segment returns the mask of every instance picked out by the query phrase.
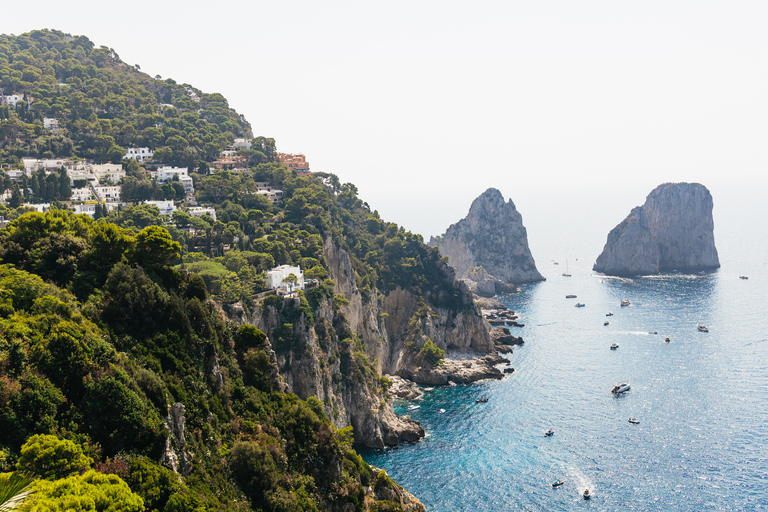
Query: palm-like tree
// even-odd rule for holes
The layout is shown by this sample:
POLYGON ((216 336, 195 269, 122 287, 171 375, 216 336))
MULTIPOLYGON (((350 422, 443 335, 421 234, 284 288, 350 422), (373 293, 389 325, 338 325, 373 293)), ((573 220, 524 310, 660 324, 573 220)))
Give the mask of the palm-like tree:
POLYGON ((8 479, 0 483, 0 512, 7 512, 17 510, 23 503, 34 491, 31 486, 34 479, 22 473, 14 472, 8 479))

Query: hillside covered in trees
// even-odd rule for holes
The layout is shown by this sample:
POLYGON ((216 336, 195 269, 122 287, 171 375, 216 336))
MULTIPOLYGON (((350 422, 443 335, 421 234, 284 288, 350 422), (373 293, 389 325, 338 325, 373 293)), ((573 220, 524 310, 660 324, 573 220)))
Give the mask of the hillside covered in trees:
POLYGON ((161 162, 194 168, 212 160, 236 137, 252 137, 249 123, 232 109, 220 93, 207 94, 187 84, 179 84, 171 79, 152 78, 134 66, 123 63, 113 49, 95 46, 86 36, 73 37, 59 31, 40 30, 17 36, 0 35, 0 95, 20 94, 25 98, 14 107, 0 105, 0 162, 13 163, 22 156, 42 158, 64 158, 72 156, 103 162, 120 162, 129 147, 150 147, 161 162), (44 130, 43 118, 57 118, 60 127, 57 133, 44 130))
MULTIPOLYGON (((120 161, 125 146, 147 145, 168 156, 168 161, 194 168, 195 201, 216 211, 216 218, 188 214, 184 197, 141 176, 135 161, 123 161, 129 172, 122 185, 130 199, 118 209, 97 208, 93 217, 73 214, 62 201, 43 214, 17 205, 0 205, 0 216, 11 221, 0 233, 0 472, 0 488, 13 486, 24 471, 36 492, 23 506, 64 511, 67 492, 102 498, 83 499, 72 510, 106 510, 111 502, 124 504, 123 510, 340 510, 420 510, 422 505, 380 471, 367 465, 353 449, 353 441, 378 446, 412 440, 393 431, 396 422, 382 369, 397 368, 400 360, 438 366, 450 336, 469 340, 472 329, 483 329, 474 303, 436 249, 425 245, 421 237, 383 219, 357 196, 357 188, 332 174, 317 173, 301 176, 272 161, 274 140, 251 137, 249 124, 221 98, 169 80, 154 79, 121 62, 114 51, 56 31, 37 31, 20 36, 0 36, 0 87, 29 96, 30 107, 0 108, 0 159, 15 166, 21 156, 61 156, 120 161), (208 165, 233 138, 246 136, 255 143, 248 170, 211 172, 208 165), (266 286, 266 270, 278 265, 299 265, 309 283, 306 289, 283 297, 266 286), (180 205, 172 215, 162 215, 156 206, 141 203, 141 194, 166 194, 180 205), (63 130, 56 135, 45 132, 40 119, 51 114, 62 120, 63 130), (256 191, 259 182, 283 191, 276 203, 256 191)), ((39 179, 65 186, 61 172, 40 173, 39 179)), ((11 184, 11 178, 0 171, 0 184, 11 184)))

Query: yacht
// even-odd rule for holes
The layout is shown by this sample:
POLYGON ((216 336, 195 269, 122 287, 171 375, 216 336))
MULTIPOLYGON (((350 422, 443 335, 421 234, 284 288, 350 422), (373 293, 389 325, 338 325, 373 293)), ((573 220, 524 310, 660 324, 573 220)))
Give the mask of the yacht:
POLYGON ((634 418, 629 418, 629 423, 635 424, 639 424, 640 422, 640 421, 634 418))
POLYGON ((630 383, 626 382, 627 383, 618 383, 614 385, 611 391, 614 394, 621 394, 626 392, 630 390, 630 387, 631 389, 630 383))
POLYGON ((586 501, 587 500, 591 498, 591 494, 589 490, 590 489, 585 489, 584 494, 583 492, 583 497, 586 501))
POLYGON ((615 350, 620 347, 619 346, 619 345, 615 343, 613 343, 610 347, 611 350, 615 350))
POLYGON ((698 324, 698 330, 701 332, 708 332, 708 328, 703 324, 699 323, 701 324, 698 324))
POLYGON ((739 277, 741 278, 739 279, 746 280, 748 279, 748 276, 743 275, 739 277))
POLYGON ((609 325, 609 321, 605 320, 607 321, 604 321, 604 326, 608 326, 609 325))
POLYGON ((569 294, 565 295, 566 296, 564 297, 568 299, 572 298, 576 298, 578 296, 574 294, 569 294))
POLYGON ((575 303, 575 307, 585 307, 585 304, 581 303, 577 303, 576 305, 575 303))
POLYGON ((622 299, 620 303, 621 307, 626 307, 630 305, 631 304, 629 300, 626 299, 622 299))
POLYGON ((611 312, 609 312, 604 315, 608 317, 613 316, 613 313, 611 312))
POLYGON ((558 481, 554 482, 551 484, 553 488, 555 488, 563 485, 564 483, 563 479, 558 481))
POLYGON ((543 434, 546 436, 552 436, 554 434, 554 430, 553 429, 549 429, 543 434))
POLYGON ((409 410, 415 410, 420 408, 420 406, 418 405, 410 405, 406 408, 409 410))

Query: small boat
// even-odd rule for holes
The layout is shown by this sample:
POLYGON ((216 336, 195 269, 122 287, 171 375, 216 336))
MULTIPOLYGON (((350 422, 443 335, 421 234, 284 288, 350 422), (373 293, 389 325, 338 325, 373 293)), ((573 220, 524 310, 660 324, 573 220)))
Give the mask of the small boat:
POLYGON ((426 387, 428 388, 423 388, 423 391, 426 392, 432 392, 434 389, 434 387, 426 387))
POLYGON ((585 489, 584 493, 583 494, 583 498, 587 500, 591 498, 592 494, 590 493, 589 489, 585 489))
POLYGON ((571 275, 568 268, 568 262, 566 259, 566 272, 562 273, 562 276, 567 277, 571 277, 571 275))
POLYGON ((476 400, 477 403, 483 403, 488 402, 488 398, 481 398, 476 400))
POLYGON ((555 265, 559 265, 559 263, 555 261, 555 262, 552 263, 555 265))
POLYGON ((442 408, 437 412, 440 414, 442 414, 446 412, 444 408, 443 410, 442 408))
POLYGON ((608 326, 609 325, 609 321, 605 320, 607 321, 604 321, 604 326, 608 326))
POLYGON ((608 317, 613 316, 613 313, 611 312, 609 312, 604 316, 608 317))
POLYGON ((612 350, 616 350, 619 346, 618 344, 614 343, 610 346, 611 351, 612 350))
POLYGON ((748 276, 743 275, 739 277, 741 278, 739 279, 746 280, 748 279, 748 276))
POLYGON ((671 341, 670 338, 671 337, 665 337, 665 340, 664 341, 668 343, 671 341))
POLYGON ((634 418, 629 418, 629 423, 635 424, 639 424, 640 422, 640 421, 634 418))
POLYGON ((552 436, 554 434, 554 430, 553 429, 549 429, 543 434, 546 436, 552 436))
POLYGON ((558 481, 554 482, 551 484, 553 488, 556 488, 563 485, 564 483, 563 479, 558 481))
POLYGON ((698 324, 698 327, 697 327, 700 332, 708 332, 708 328, 703 324, 698 324))
POLYGON ((565 295, 566 296, 564 297, 568 299, 572 298, 576 298, 578 296, 574 294, 569 294, 565 295))
POLYGON ((648 334, 653 335, 655 335, 659 333, 656 331, 649 331, 648 334))
POLYGON ((622 299, 620 303, 621 307, 626 307, 631 305, 630 301, 626 299, 622 299))
POLYGON ((614 394, 621 394, 626 392, 630 390, 631 387, 629 382, 626 383, 618 383, 614 385, 611 391, 614 394))
POLYGON ((406 408, 409 410, 415 410, 420 408, 420 405, 410 405, 406 408))
POLYGON ((576 305, 575 303, 575 307, 585 307, 585 304, 581 303, 577 303, 576 305))

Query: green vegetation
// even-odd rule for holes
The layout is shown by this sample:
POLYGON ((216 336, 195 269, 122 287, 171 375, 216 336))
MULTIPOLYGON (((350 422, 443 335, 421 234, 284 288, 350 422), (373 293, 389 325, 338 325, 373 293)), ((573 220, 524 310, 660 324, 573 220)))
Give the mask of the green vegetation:
MULTIPOLYGON (((353 305, 332 279, 331 254, 346 251, 352 271, 337 278, 354 280, 366 308, 388 293, 403 288, 420 299, 406 330, 407 346, 424 365, 439 365, 445 354, 432 340, 422 341, 423 322, 436 320, 438 307, 456 313, 475 309, 470 297, 456 282, 447 262, 419 236, 383 219, 357 196, 357 188, 332 174, 318 173, 303 177, 275 163, 275 140, 257 137, 247 152, 248 170, 209 172, 210 164, 235 137, 251 137, 249 124, 219 94, 205 94, 191 86, 148 76, 121 61, 111 48, 95 48, 89 39, 46 30, 17 36, 0 36, 0 89, 21 93, 30 101, 0 108, 0 168, 17 166, 21 157, 70 157, 119 162, 127 146, 150 146, 159 162, 190 167, 199 204, 214 207, 217 220, 180 210, 166 218, 155 205, 135 204, 108 212, 100 206, 93 219, 67 211, 62 203, 71 193, 63 172, 39 172, 15 182, 0 170, 0 186, 13 192, 8 205, 0 205, 0 215, 12 222, 0 232, 0 470, 31 473, 36 479, 24 507, 36 510, 149 510, 170 512, 192 510, 398 510, 394 484, 383 471, 375 473, 352 448, 352 428, 334 429, 340 413, 335 396, 304 401, 286 392, 279 376, 301 365, 338 396, 367 389, 378 401, 393 383, 380 375, 345 315, 353 305), (266 270, 285 264, 302 267, 307 287, 285 298, 266 288, 266 270), (259 181, 283 191, 282 199, 274 204, 256 190, 259 181), (177 401, 184 405, 184 438, 171 426, 177 401), (20 206, 25 201, 53 203, 50 212, 39 213, 20 206), (56 135, 43 129, 42 117, 56 117, 62 127, 56 135), (227 318, 268 326, 270 337, 254 327, 227 318), (320 364, 309 368, 301 359, 312 358, 320 364)), ((162 186, 142 176, 136 161, 124 161, 123 199, 184 199, 184 188, 176 181, 162 186)), ((0 487, 20 479, 0 474, 0 487)), ((300 282, 296 274, 283 281, 292 289, 300 282)), ((13 497, 24 487, 8 485, 13 497)), ((386 312, 377 321, 390 321, 386 312)))
MULTIPOLYGON (((186 84, 179 84, 171 79, 151 78, 134 66, 123 63, 113 49, 95 46, 84 36, 72 37, 59 31, 37 30, 18 36, 0 35, 0 87, 6 95, 18 93, 31 103, 22 100, 14 108, 0 105, 0 162, 14 163, 22 156, 45 158, 76 157, 92 159, 98 162, 120 162, 128 147, 148 147, 155 151, 155 159, 160 162, 197 168, 212 160, 236 137, 250 137, 250 125, 231 108, 221 94, 207 94, 186 84), (48 132, 43 127, 43 117, 59 119, 59 133, 48 132)), ((256 151, 254 158, 266 161, 271 155, 256 151)), ((264 138, 262 146, 268 154, 274 145, 264 138)))

